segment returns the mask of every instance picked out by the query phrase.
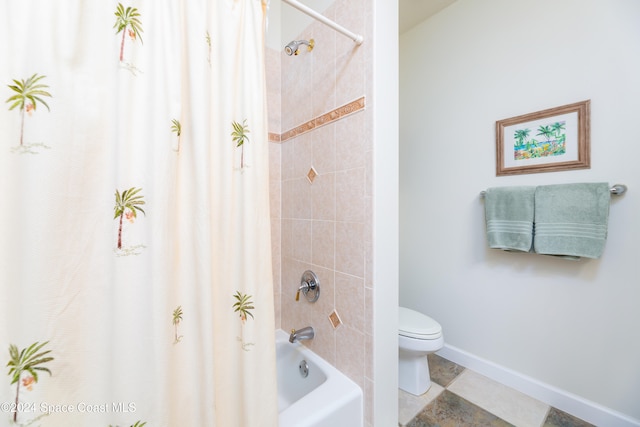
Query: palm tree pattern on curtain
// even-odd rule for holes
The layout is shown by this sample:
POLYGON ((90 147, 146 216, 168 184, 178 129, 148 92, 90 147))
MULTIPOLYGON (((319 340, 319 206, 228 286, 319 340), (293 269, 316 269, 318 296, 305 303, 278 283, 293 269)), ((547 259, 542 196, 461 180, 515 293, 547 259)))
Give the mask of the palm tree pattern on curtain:
POLYGON ((231 134, 233 142, 241 149, 240 169, 242 170, 245 166, 244 159, 244 143, 250 141, 247 134, 250 132, 246 123, 246 118, 241 124, 235 121, 232 122, 233 131, 231 134))
POLYGON ((47 373, 52 376, 50 369, 42 365, 55 359, 48 355, 52 350, 39 351, 48 344, 48 340, 42 343, 36 342, 24 349, 18 351, 18 347, 12 344, 9 347, 10 361, 6 364, 9 369, 8 374, 11 379, 10 385, 16 384, 15 406, 12 408, 13 412, 13 422, 17 424, 17 419, 19 412, 23 411, 28 412, 35 412, 31 405, 25 405, 20 403, 19 399, 21 383, 27 390, 31 391, 34 384, 38 382, 38 371, 47 373), (22 379, 22 377, 25 372, 30 374, 22 379))
POLYGON ((183 310, 181 306, 179 306, 173 311, 172 318, 172 323, 174 326, 174 344, 178 343, 182 340, 183 336, 178 334, 178 327, 181 322, 183 319, 183 310))
POLYGON ((116 34, 122 33, 119 61, 123 63, 124 55, 125 36, 127 32, 133 42, 134 41, 139 38, 142 45, 143 43, 141 35, 143 31, 140 19, 140 14, 136 8, 130 7, 126 8, 119 2, 115 13, 116 21, 113 27, 116 29, 116 34))
POLYGON ((250 346, 255 345, 252 343, 246 343, 244 339, 244 326, 249 316, 253 319, 254 317, 251 311, 255 308, 251 300, 252 296, 237 291, 233 296, 236 301, 233 305, 234 311, 238 313, 241 320, 241 336, 237 338, 241 343, 242 349, 246 351, 250 351, 250 346))
MULTIPOLYGON (((40 379, 38 372, 52 374, 51 370, 44 366, 55 359, 50 355, 51 351, 44 349, 50 341, 36 342, 21 350, 13 343, 9 347, 8 375, 10 379, 10 385, 16 384, 15 407, 12 417, 13 424, 24 426, 30 425, 48 414, 43 414, 36 418, 18 424, 21 387, 29 392, 40 379)), ((24 147, 21 152, 32 152, 30 147, 40 145, 47 148, 44 144, 26 144, 24 136, 25 114, 32 115, 40 103, 50 111, 50 107, 43 98, 52 96, 48 91, 49 86, 42 81, 47 77, 36 73, 25 79, 13 79, 13 84, 7 85, 13 93, 6 101, 9 105, 9 112, 17 108, 20 113, 20 130, 19 147, 24 147)), ((116 188, 113 220, 117 220, 117 236, 116 245, 117 251, 125 255, 134 254, 144 245, 125 245, 123 241, 123 230, 127 222, 133 224, 138 217, 138 213, 147 214, 142 206, 146 204, 141 188, 132 187, 121 191, 116 188)), ((116 21, 113 27, 116 31, 116 35, 122 33, 119 49, 119 61, 123 64, 126 35, 134 42, 139 39, 142 45, 142 30, 141 15, 137 8, 124 6, 119 2, 115 11, 116 21)), ((241 336, 237 337, 244 351, 249 351, 254 343, 245 341, 244 327, 249 318, 256 320, 252 312, 255 308, 251 295, 237 291, 233 296, 235 302, 230 306, 238 315, 241 323, 241 336)), ((231 137, 235 147, 240 149, 240 171, 246 166, 245 157, 245 144, 249 142, 249 127, 245 118, 242 122, 231 121, 231 137)), ((178 332, 184 315, 182 306, 177 306, 172 313, 172 332, 175 344, 182 342, 183 336, 178 332)), ((182 126, 179 120, 172 119, 171 131, 177 139, 177 147, 174 151, 179 152, 181 147, 182 126)), ((211 67, 211 55, 212 43, 210 34, 207 30, 205 38, 208 47, 205 59, 211 67)), ((144 427, 147 423, 139 419, 129 427, 144 427)), ((126 65, 132 72, 139 71, 131 65, 126 65)))
POLYGON ((46 89, 50 87, 40 81, 47 76, 35 74, 28 78, 19 80, 13 79, 14 84, 8 86, 15 94, 5 101, 11 104, 9 108, 10 111, 18 107, 20 113, 21 119, 20 131, 19 152, 27 152, 36 153, 31 148, 39 145, 43 147, 48 148, 45 144, 29 144, 25 147, 24 140, 24 135, 25 113, 28 113, 30 117, 36 110, 38 103, 42 104, 50 111, 48 104, 44 101, 43 97, 53 97, 46 89))
POLYGON ((212 64, 211 61, 211 52, 212 46, 211 37, 209 33, 209 31, 207 31, 205 36, 205 40, 207 44, 208 48, 208 54, 207 59, 209 66, 210 68, 212 64))
MULTIPOLYGON (((114 219, 118 219, 117 250, 123 250, 122 238, 123 224, 123 219, 126 218, 128 222, 133 223, 137 217, 137 211, 147 215, 141 206, 145 204, 144 197, 138 193, 143 189, 133 187, 120 193, 116 188, 115 196, 114 219)), ((131 247, 133 252, 139 247, 131 247)))
POLYGON ((177 146, 175 150, 177 152, 181 151, 180 150, 180 144, 181 140, 182 128, 180 121, 176 119, 172 119, 172 122, 171 131, 176 134, 177 138, 177 146))
POLYGON ((141 44, 143 44, 141 33, 143 32, 142 25, 140 19, 141 15, 137 9, 133 7, 125 7, 119 2, 115 12, 116 20, 113 27, 116 29, 116 35, 122 33, 120 45, 119 61, 122 67, 129 70, 135 77, 140 71, 135 65, 124 61, 124 51, 126 36, 128 34, 130 39, 134 42, 139 39, 141 44))

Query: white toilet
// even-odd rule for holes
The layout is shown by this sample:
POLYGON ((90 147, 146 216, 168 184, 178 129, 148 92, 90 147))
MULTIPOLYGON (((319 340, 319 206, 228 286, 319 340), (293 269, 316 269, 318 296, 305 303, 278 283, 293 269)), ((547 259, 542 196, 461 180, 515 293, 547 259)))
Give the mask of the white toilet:
POLYGON ((420 395, 424 393, 430 388, 431 384, 427 355, 442 348, 444 343, 441 325, 431 318, 419 312, 403 307, 399 307, 399 388, 414 395, 420 395))

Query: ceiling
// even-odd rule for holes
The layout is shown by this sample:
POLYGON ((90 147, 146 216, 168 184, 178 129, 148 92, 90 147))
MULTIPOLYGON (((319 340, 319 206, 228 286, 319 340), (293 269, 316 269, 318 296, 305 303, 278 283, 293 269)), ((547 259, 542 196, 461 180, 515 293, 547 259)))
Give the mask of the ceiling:
POLYGON ((399 0, 399 33, 403 33, 428 18, 455 2, 457 0, 399 0))

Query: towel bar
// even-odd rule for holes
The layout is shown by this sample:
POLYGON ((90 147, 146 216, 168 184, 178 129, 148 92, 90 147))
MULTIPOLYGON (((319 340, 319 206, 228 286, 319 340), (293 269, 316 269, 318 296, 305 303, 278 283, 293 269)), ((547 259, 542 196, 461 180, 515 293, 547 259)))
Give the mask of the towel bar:
MULTIPOLYGON (((611 194, 614 195, 620 195, 626 192, 627 190, 627 186, 623 184, 614 184, 610 189, 611 194)), ((487 191, 481 191, 480 194, 481 199, 485 196, 486 192, 487 191)))

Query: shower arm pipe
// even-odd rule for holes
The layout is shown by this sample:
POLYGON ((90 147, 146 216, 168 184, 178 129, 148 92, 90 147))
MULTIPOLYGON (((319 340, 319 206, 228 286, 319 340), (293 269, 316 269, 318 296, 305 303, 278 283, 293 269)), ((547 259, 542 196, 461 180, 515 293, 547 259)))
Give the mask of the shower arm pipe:
POLYGON ((348 30, 336 23, 303 4, 302 4, 296 0, 281 0, 304 13, 328 26, 348 37, 352 40, 358 45, 362 44, 364 39, 362 35, 356 34, 348 30))

